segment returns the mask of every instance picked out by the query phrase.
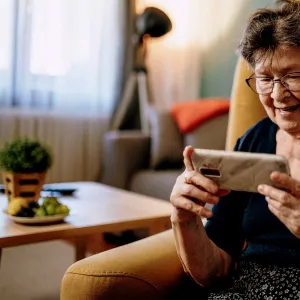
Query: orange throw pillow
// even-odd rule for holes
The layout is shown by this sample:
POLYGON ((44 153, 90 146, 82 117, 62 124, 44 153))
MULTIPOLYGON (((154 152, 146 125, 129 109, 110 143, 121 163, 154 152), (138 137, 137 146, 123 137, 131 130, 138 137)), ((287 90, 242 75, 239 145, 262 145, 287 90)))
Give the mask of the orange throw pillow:
POLYGON ((180 131, 185 134, 190 132, 194 130, 198 126, 204 122, 212 118, 223 114, 228 112, 230 107, 230 102, 228 98, 204 98, 206 99, 193 100, 174 104, 171 109, 171 113, 180 131))

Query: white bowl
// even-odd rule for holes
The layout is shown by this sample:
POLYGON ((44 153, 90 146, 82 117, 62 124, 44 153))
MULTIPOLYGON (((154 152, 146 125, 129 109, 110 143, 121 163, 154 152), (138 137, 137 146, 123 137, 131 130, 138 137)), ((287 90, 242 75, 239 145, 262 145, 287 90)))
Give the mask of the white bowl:
POLYGON ((3 210, 4 214, 6 214, 6 216, 12 220, 17 223, 24 224, 46 224, 58 222, 63 220, 70 214, 62 214, 50 216, 38 217, 23 217, 13 216, 7 213, 7 210, 3 210))

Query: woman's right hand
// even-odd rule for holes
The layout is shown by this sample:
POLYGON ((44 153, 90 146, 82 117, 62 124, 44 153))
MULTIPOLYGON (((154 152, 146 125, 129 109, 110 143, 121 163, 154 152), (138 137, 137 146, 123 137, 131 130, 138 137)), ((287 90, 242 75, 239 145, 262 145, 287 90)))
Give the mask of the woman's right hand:
POLYGON ((184 158, 185 170, 177 179, 172 191, 170 198, 171 203, 174 207, 171 218, 171 222, 185 222, 198 216, 206 218, 210 218, 212 215, 212 211, 208 208, 203 206, 207 203, 212 204, 217 204, 220 196, 224 196, 231 191, 219 189, 218 185, 212 180, 206 177, 194 170, 191 160, 191 155, 194 150, 191 146, 185 148, 183 154, 184 158))

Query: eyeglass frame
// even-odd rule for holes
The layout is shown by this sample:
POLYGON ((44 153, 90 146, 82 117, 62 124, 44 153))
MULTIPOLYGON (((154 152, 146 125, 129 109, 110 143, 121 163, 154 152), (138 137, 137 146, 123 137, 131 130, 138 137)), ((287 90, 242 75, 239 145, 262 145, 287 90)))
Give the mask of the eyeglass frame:
POLYGON ((272 93, 276 82, 280 82, 285 88, 287 90, 291 92, 300 92, 300 87, 299 90, 293 91, 288 88, 282 80, 285 77, 291 74, 299 74, 299 78, 300 76, 300 71, 298 72, 291 72, 284 75, 277 79, 274 79, 270 77, 265 77, 261 76, 257 77, 254 73, 252 74, 246 79, 245 80, 246 83, 253 92, 259 95, 267 95, 272 93), (257 92, 252 89, 249 83, 250 80, 255 78, 264 78, 272 80, 272 88, 270 92, 262 94, 257 92))

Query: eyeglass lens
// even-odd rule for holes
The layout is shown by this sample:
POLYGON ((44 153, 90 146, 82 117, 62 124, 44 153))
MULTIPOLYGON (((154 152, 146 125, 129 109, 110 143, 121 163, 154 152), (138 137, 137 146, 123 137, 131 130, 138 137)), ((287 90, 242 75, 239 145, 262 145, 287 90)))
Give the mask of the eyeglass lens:
MULTIPOLYGON (((253 77, 248 80, 248 82, 250 87, 256 92, 260 94, 267 94, 272 92, 274 85, 274 81, 276 82, 279 80, 275 80, 271 78, 261 77, 253 77)), ((293 74, 288 74, 284 76, 280 79, 281 84, 286 88, 291 91, 300 91, 300 73, 295 73, 293 74)))

